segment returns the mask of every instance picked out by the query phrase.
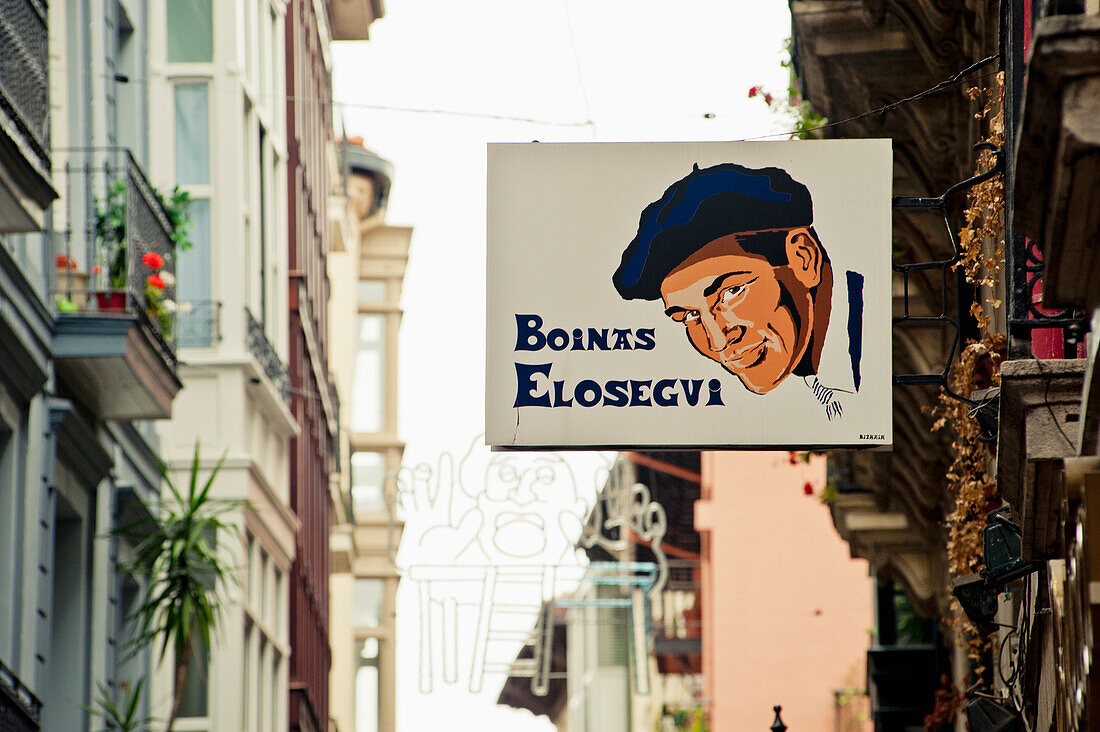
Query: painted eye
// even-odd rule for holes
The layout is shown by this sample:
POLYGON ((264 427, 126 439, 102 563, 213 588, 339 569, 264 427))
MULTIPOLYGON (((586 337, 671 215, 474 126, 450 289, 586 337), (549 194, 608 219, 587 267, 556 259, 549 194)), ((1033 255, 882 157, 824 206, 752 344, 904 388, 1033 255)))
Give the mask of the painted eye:
POLYGON ((674 322, 681 323, 687 323, 697 321, 699 318, 699 311, 695 310, 680 309, 676 309, 669 312, 669 316, 674 322))
POLYGON ((724 289, 720 294, 720 302, 723 304, 729 304, 743 293, 746 289, 746 285, 738 285, 724 289))

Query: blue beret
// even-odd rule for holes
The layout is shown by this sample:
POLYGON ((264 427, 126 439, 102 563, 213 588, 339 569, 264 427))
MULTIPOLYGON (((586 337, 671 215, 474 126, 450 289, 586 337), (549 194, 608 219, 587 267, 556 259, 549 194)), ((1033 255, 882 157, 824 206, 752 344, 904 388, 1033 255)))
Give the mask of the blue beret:
POLYGON ((813 216, 810 194, 804 185, 795 181, 784 170, 777 168, 750 169, 733 163, 726 163, 703 169, 695 165, 691 173, 671 185, 660 199, 647 206, 642 212, 637 233, 623 253, 621 262, 613 277, 614 287, 624 299, 659 300, 661 282, 677 266, 711 241, 732 234, 812 226, 813 216))

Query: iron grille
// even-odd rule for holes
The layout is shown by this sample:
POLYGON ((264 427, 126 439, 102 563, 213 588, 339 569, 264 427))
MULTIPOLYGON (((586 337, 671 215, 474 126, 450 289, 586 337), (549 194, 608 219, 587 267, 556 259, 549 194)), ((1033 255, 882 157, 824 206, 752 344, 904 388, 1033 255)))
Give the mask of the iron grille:
POLYGON ((114 314, 134 316, 141 322, 167 363, 175 365, 175 293, 176 245, 172 237, 172 226, 160 197, 128 150, 120 148, 60 148, 54 151, 60 160, 54 177, 60 184, 61 200, 54 205, 52 225, 45 233, 56 264, 52 287, 58 309, 67 314, 114 314), (154 288, 149 283, 153 273, 161 277, 154 288))
POLYGON ((177 318, 178 346, 187 348, 210 347, 220 343, 222 336, 221 331, 220 314, 222 303, 218 301, 191 301, 180 304, 177 318))
POLYGON ((42 170, 49 171, 48 138, 48 84, 47 80, 48 42, 45 0, 0 0, 0 111, 6 112, 21 134, 42 170))
POLYGON ((9 668, 0 663, 0 732, 37 732, 40 728, 42 704, 9 668))
POLYGON ((288 370, 265 335, 263 327, 246 307, 245 312, 247 327, 247 340, 250 351, 260 364, 265 374, 288 405, 290 401, 290 379, 288 370))
POLYGON ((956 228, 947 212, 950 199, 1004 171, 1001 150, 989 143, 977 143, 975 150, 989 149, 995 153, 997 162, 990 170, 957 183, 937 197, 894 196, 892 206, 895 211, 925 212, 943 217, 952 249, 951 258, 930 262, 893 265, 893 270, 901 275, 903 291, 903 315, 893 317, 894 326, 921 325, 936 325, 948 328, 953 334, 944 368, 938 373, 912 374, 895 374, 893 380, 895 385, 939 385, 949 397, 976 407, 984 406, 952 391, 949 382, 951 368, 962 345, 964 324, 967 320, 967 308, 961 298, 956 298, 957 314, 950 313, 948 293, 952 279, 960 290, 964 282, 963 274, 956 270, 963 253, 956 228), (916 272, 938 272, 940 288, 939 312, 932 315, 912 315, 910 307, 910 290, 911 276, 916 272))

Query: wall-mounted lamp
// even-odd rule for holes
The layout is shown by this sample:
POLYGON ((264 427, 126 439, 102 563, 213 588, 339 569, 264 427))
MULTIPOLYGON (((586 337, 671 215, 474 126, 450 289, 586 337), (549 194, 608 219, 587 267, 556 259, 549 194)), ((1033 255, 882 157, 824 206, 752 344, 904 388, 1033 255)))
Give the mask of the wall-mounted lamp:
POLYGON ((974 732, 1015 732, 1022 729, 1022 721, 1020 715, 1014 710, 1008 708, 1001 702, 983 696, 973 698, 967 703, 966 712, 969 728, 974 732))

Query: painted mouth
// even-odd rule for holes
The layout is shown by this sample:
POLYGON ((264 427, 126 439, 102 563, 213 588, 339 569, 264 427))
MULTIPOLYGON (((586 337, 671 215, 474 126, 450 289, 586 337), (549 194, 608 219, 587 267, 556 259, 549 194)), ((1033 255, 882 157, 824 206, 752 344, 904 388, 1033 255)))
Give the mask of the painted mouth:
POLYGON ((761 340, 758 344, 736 351, 732 358, 726 359, 725 363, 729 366, 740 369, 746 369, 754 367, 760 364, 767 356, 769 343, 765 340, 761 340))

